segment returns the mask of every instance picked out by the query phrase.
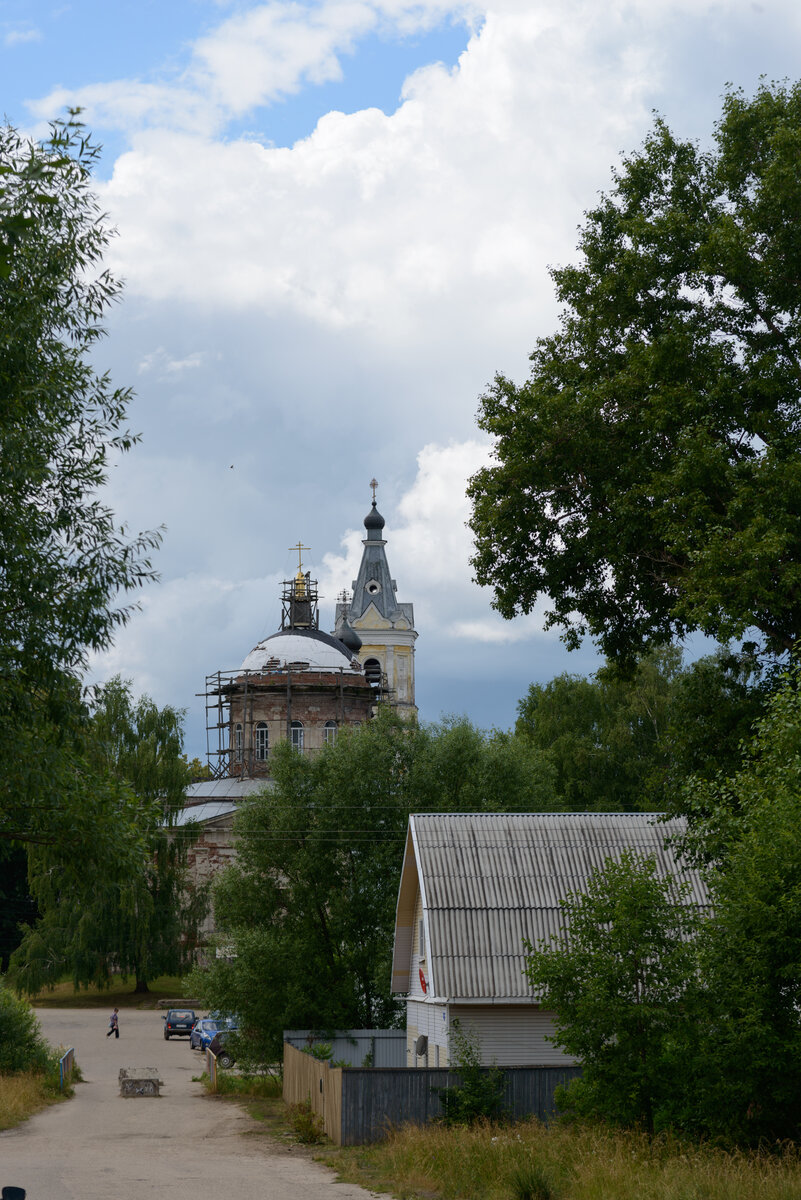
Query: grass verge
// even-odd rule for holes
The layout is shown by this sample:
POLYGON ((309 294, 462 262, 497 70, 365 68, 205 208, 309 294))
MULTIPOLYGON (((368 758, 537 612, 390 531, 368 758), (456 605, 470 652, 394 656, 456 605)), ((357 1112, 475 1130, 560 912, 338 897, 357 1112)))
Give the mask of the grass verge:
POLYGON ((73 1089, 71 1085, 60 1092, 57 1068, 55 1073, 25 1072, 0 1076, 0 1131, 17 1126, 39 1111, 50 1105, 73 1096, 73 1089))
POLYGON ((115 1007, 147 1009, 156 1008, 160 999, 173 999, 183 1002, 186 994, 183 980, 177 976, 162 976, 150 982, 148 994, 134 992, 135 981, 131 978, 115 977, 107 989, 94 985, 76 990, 71 981, 63 981, 30 1000, 36 1008, 111 1008, 115 1007))
MULTIPOLYGON (((646 1137, 600 1127, 551 1124, 547 1126, 534 1120, 510 1126, 486 1124, 469 1127, 410 1126, 392 1132, 386 1141, 374 1145, 340 1148, 327 1143, 314 1147, 314 1157, 334 1169, 341 1180, 408 1200, 798 1200, 801 1195, 801 1147, 778 1146, 761 1153, 729 1151, 663 1136, 650 1142, 646 1137)), ((275 1076, 249 1077, 219 1073, 218 1093, 246 1101, 250 1114, 261 1122, 265 1133, 287 1144, 299 1144, 305 1128, 297 1129, 297 1116, 281 1100, 281 1081, 275 1076)))
POLYGON ((795 1146, 760 1154, 725 1151, 666 1138, 650 1142, 641 1136, 588 1127, 549 1126, 533 1121, 509 1127, 488 1125, 453 1129, 408 1127, 392 1134, 387 1141, 373 1146, 341 1149, 325 1154, 325 1161, 336 1169, 341 1179, 391 1193, 405 1200, 421 1197, 432 1200, 708 1200, 793 1200, 801 1195, 801 1153, 795 1146))

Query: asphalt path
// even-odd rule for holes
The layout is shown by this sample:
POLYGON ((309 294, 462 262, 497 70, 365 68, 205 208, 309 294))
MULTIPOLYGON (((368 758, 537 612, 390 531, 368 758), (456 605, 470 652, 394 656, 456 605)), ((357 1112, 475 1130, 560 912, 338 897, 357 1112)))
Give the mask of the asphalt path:
POLYGON ((26 1189, 26 1200, 135 1200, 156 1196, 171 1200, 367 1200, 377 1194, 353 1185, 338 1183, 328 1169, 262 1133, 259 1126, 239 1105, 209 1095, 191 1078, 202 1072, 205 1057, 189 1049, 187 1038, 164 1039, 161 1015, 154 1011, 124 1010, 120 1013, 120 1039, 107 1038, 108 1014, 101 1010, 44 1009, 37 1012, 46 1038, 54 1045, 73 1046, 84 1078, 71 1100, 45 1110, 14 1129, 0 1133, 0 1187, 15 1185, 26 1189), (122 1098, 119 1093, 118 1073, 121 1067, 155 1067, 164 1083, 159 1098, 122 1098))

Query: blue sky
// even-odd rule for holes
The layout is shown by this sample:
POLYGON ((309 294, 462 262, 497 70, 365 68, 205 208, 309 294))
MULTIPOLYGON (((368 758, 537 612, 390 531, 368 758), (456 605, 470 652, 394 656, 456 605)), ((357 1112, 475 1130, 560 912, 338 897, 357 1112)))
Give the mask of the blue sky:
POLYGON ((801 61, 801 12, 792 0, 499 0, 494 5, 448 0, 323 0, 319 3, 188 0, 106 4, 0 0, 0 102, 9 120, 36 134, 67 105, 80 105, 105 150, 96 188, 117 234, 108 248, 108 266, 126 281, 125 300, 113 311, 97 363, 136 392, 129 418, 144 440, 111 473, 108 499, 132 529, 168 526, 158 563, 163 581, 142 596, 142 610, 92 668, 98 679, 119 672, 158 701, 186 707, 190 752, 202 750, 202 708, 195 697, 207 672, 234 667, 279 622, 278 585, 293 565, 288 547, 302 539, 323 594, 323 625, 330 628, 335 595, 353 579, 374 475, 400 599, 416 604, 418 701, 424 720, 462 711, 482 726, 509 727, 529 682, 594 669, 593 646, 568 656, 555 634, 543 632, 542 611, 508 624, 492 613, 489 595, 471 581, 465 483, 491 451, 474 424, 479 395, 497 370, 522 379, 535 338, 552 330, 556 316, 548 266, 573 258, 578 225, 622 153, 642 143, 656 108, 681 135, 708 140, 727 82, 753 92, 760 78, 795 78, 801 61))

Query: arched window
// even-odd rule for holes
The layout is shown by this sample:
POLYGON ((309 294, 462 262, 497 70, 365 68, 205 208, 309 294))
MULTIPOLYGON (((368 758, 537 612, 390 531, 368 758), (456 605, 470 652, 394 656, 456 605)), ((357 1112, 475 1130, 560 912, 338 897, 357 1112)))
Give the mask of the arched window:
POLYGON ((269 750, 269 732, 266 722, 259 722, 255 727, 254 746, 256 759, 260 761, 267 761, 269 750))
POLYGON ((325 723, 323 734, 325 743, 330 744, 334 744, 337 737, 338 728, 335 721, 330 720, 325 723))
POLYGON ((236 723, 234 727, 234 759, 235 763, 241 764, 243 760, 243 728, 241 723, 236 723))
POLYGON ((379 687, 381 683, 382 671, 380 662, 375 658, 368 658, 364 663, 364 671, 370 685, 374 687, 379 687))
POLYGON ((301 721, 293 720, 290 726, 291 746, 298 751, 302 751, 304 747, 304 728, 301 721))

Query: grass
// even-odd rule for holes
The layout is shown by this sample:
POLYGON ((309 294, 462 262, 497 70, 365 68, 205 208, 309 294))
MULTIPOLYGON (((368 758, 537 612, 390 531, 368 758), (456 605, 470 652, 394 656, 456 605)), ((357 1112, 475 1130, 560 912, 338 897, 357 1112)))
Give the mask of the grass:
POLYGON ((59 1091, 57 1071, 55 1077, 38 1072, 25 1072, 11 1075, 0 1075, 0 1131, 15 1127, 42 1109, 69 1097, 74 1093, 72 1087, 66 1087, 63 1092, 59 1091))
MULTIPOLYGON (((729 1151, 664 1136, 650 1141, 644 1136, 591 1126, 544 1124, 533 1120, 512 1125, 483 1124, 470 1127, 408 1126, 393 1132, 386 1141, 366 1146, 339 1148, 330 1143, 315 1147, 314 1156, 335 1170, 340 1180, 409 1200, 798 1200, 801 1196, 801 1148, 789 1145, 758 1153, 729 1151)), ((242 1076, 219 1073, 219 1094, 246 1100, 250 1114, 261 1122, 265 1133, 282 1141, 297 1144, 306 1127, 297 1130, 297 1117, 281 1100, 281 1082, 277 1076, 242 1076)))
POLYGON ((30 1000, 37 1008, 106 1008, 110 1007, 147 1009, 156 1008, 159 999, 173 999, 185 1002, 186 992, 183 979, 177 976, 162 976, 149 983, 149 992, 145 994, 134 992, 135 981, 131 978, 115 977, 108 988, 103 989, 95 984, 77 991, 71 981, 63 981, 30 1000))
POLYGON ((543 1125, 534 1121, 509 1127, 487 1125, 457 1129, 406 1127, 381 1144, 328 1151, 324 1160, 336 1169, 341 1179, 391 1193, 406 1200, 424 1196, 428 1200, 760 1200, 797 1200, 801 1193, 801 1152, 794 1147, 775 1153, 752 1154, 724 1151, 663 1138, 650 1143, 644 1137, 601 1129, 543 1125))

